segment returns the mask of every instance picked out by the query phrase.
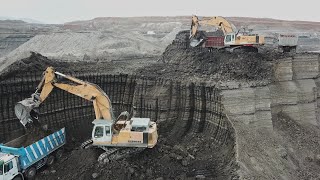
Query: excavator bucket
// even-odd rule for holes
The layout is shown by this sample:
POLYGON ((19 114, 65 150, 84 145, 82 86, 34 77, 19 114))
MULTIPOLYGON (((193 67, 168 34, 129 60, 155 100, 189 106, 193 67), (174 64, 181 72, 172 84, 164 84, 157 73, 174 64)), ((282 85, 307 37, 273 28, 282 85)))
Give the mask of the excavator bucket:
POLYGON ((190 46, 192 47, 196 47, 200 45, 202 43, 203 39, 197 40, 199 39, 193 38, 191 38, 190 41, 190 46))
POLYGON ((32 98, 27 98, 17 103, 14 108, 16 117, 20 120, 21 123, 25 128, 28 123, 38 123, 38 118, 37 107, 40 105, 32 98))

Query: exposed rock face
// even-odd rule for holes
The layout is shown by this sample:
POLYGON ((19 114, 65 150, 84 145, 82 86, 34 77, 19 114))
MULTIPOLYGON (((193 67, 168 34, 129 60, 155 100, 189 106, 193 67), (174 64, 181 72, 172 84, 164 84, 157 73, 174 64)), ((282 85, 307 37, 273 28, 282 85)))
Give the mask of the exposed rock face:
MULTIPOLYGON (((92 71, 88 63, 85 67, 81 62, 75 63, 56 62, 33 52, 30 57, 21 60, 9 67, 8 72, 1 75, 0 88, 0 143, 24 134, 24 129, 15 116, 13 111, 15 103, 31 95, 41 77, 41 69, 49 65, 54 65, 64 73, 70 72, 70 69, 79 71, 75 76, 98 85, 109 95, 116 115, 123 111, 129 111, 134 117, 147 117, 158 123, 159 142, 155 148, 147 150, 130 158, 124 159, 109 163, 102 167, 98 165, 96 156, 102 152, 91 150, 77 150, 78 143, 90 138, 92 123, 94 116, 92 103, 61 90, 55 89, 41 106, 39 118, 43 124, 48 124, 50 128, 66 127, 68 135, 68 149, 73 149, 65 160, 53 168, 58 173, 42 173, 38 178, 43 179, 55 179, 59 177, 63 179, 90 179, 94 173, 99 173, 96 179, 120 179, 127 178, 136 179, 140 177, 163 177, 167 179, 180 178, 185 179, 200 176, 215 179, 227 179, 236 178, 238 166, 236 162, 235 139, 234 128, 224 112, 221 102, 220 90, 215 87, 149 77, 139 78, 135 76, 123 75, 87 74, 87 70, 92 71), (134 172, 128 168, 134 168, 134 172), (81 71, 84 67, 88 68, 81 71)), ((97 66, 96 72, 101 72, 97 66)))
POLYGON ((152 67, 154 73, 149 73, 150 76, 154 75, 169 76, 187 80, 212 84, 221 90, 222 100, 226 113, 231 121, 236 133, 237 156, 240 166, 239 175, 245 179, 302 179, 319 178, 319 166, 314 166, 313 157, 320 152, 318 103, 319 85, 319 56, 315 54, 301 54, 291 55, 268 52, 257 55, 249 54, 233 54, 213 52, 211 54, 202 48, 190 49, 181 32, 177 36, 175 40, 165 51, 161 59, 170 66, 152 67))
POLYGON ((265 86, 235 88, 222 90, 223 102, 225 108, 230 118, 233 122, 237 133, 238 155, 241 167, 241 173, 243 178, 258 177, 265 179, 272 178, 280 179, 284 178, 293 179, 305 179, 318 177, 314 170, 307 170, 309 166, 313 166, 313 164, 307 163, 304 159, 317 153, 320 146, 319 141, 312 142, 313 137, 319 137, 319 94, 319 56, 310 54, 300 54, 291 58, 281 59, 273 63, 273 77, 272 82, 265 86), (303 134, 301 129, 309 131, 310 135, 303 134), (301 141, 306 141, 303 145, 305 150, 301 150, 301 141), (288 138, 294 133, 297 139, 288 138), (287 120, 281 119, 283 113, 287 120), (311 148, 315 145, 317 149, 311 148), (281 169, 286 169, 282 173, 281 169), (281 153, 278 152, 281 147, 281 153), (283 129, 284 125, 287 129, 283 129))

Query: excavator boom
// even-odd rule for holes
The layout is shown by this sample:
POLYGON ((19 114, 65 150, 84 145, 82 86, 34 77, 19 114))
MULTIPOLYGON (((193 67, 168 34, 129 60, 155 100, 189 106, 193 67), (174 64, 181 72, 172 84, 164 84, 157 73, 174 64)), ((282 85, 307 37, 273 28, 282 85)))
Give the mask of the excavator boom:
POLYGON ((190 36, 193 37, 195 36, 197 32, 200 25, 208 25, 215 26, 219 28, 223 31, 224 35, 226 35, 229 33, 236 32, 236 30, 233 24, 232 24, 224 18, 219 16, 215 16, 211 18, 206 18, 199 20, 199 18, 197 16, 193 15, 192 18, 191 32, 190 36))
POLYGON ((93 102, 96 119, 102 119, 110 121, 114 121, 114 116, 112 112, 112 106, 109 98, 102 89, 98 86, 94 84, 87 82, 81 80, 55 71, 52 67, 48 67, 44 73, 43 77, 37 88, 36 92, 32 96, 32 97, 19 102, 15 109, 16 114, 24 126, 28 123, 32 121, 32 118, 29 114, 31 111, 40 106, 50 94, 54 88, 58 88, 93 102), (60 82, 57 77, 65 79, 69 81, 68 83, 60 82), (24 111, 26 113, 20 113, 24 111), (20 116, 24 114, 26 116, 20 116), (20 105, 23 104, 23 106, 20 105))
POLYGON ((102 89, 98 86, 94 84, 87 82, 81 80, 58 72, 55 72, 53 68, 49 67, 45 72, 44 78, 44 83, 41 82, 40 85, 43 84, 43 86, 40 95, 40 101, 42 102, 46 99, 53 89, 55 87, 66 91, 72 94, 76 95, 85 99, 93 102, 94 109, 95 111, 96 119, 103 119, 112 121, 114 118, 112 112, 112 106, 109 98, 102 89), (57 80, 56 75, 64 78, 70 81, 72 83, 59 83, 57 80))

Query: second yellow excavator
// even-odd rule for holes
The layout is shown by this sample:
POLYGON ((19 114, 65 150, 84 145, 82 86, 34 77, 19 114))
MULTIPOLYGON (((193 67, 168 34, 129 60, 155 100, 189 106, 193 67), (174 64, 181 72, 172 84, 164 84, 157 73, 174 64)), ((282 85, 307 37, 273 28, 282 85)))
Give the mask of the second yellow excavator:
POLYGON ((199 29, 198 31, 200 25, 211 25, 217 27, 223 31, 224 35, 224 44, 219 48, 225 49, 232 52, 235 51, 239 50, 247 52, 258 52, 258 46, 264 45, 265 41, 264 40, 264 36, 260 36, 255 34, 248 34, 240 33, 240 32, 236 30, 235 26, 224 18, 219 16, 217 16, 209 18, 204 18, 200 20, 197 16, 193 15, 192 18, 191 28, 190 35, 190 46, 195 47, 199 46, 200 44, 206 40, 201 34, 200 36, 199 29))
MULTIPOLYGON (((38 119, 35 111, 45 100, 47 98, 54 88, 58 88, 85 99, 93 102, 94 111, 96 116, 93 122, 94 126, 92 132, 92 138, 84 144, 84 146, 91 144, 94 146, 104 149, 108 158, 113 154, 119 154, 119 150, 126 149, 130 149, 135 148, 140 150, 146 148, 152 148, 156 145, 158 137, 157 130, 157 125, 148 118, 135 118, 129 119, 129 113, 125 112, 121 113, 119 117, 115 118, 113 114, 112 107, 109 97, 106 94, 99 86, 55 71, 53 67, 48 67, 44 73, 43 77, 32 97, 18 102, 15 107, 15 114, 26 128, 30 124, 35 123, 38 119)), ((124 154, 127 154, 127 151, 123 151, 124 154)))

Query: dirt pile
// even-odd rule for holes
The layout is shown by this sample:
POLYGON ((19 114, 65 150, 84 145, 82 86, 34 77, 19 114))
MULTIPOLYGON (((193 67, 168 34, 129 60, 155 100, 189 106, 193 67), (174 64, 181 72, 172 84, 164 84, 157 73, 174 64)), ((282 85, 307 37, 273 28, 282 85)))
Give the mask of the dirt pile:
POLYGON ((302 125, 295 121, 284 113, 278 113, 277 119, 273 120, 275 129, 278 132, 282 139, 285 139, 283 146, 282 158, 289 163, 292 168, 296 168, 296 173, 299 179, 319 179, 320 177, 319 173, 320 169, 320 162, 318 157, 320 154, 320 149, 319 151, 320 143, 319 141, 320 137, 319 129, 317 127, 309 125, 310 126, 302 125))
POLYGON ((162 43, 161 39, 145 35, 135 31, 125 32, 120 32, 116 31, 111 33, 102 31, 104 32, 85 32, 81 33, 75 32, 55 33, 43 35, 38 35, 34 37, 27 42, 20 46, 5 57, 12 58, 24 53, 24 52, 35 51, 51 58, 68 60, 69 61, 107 61, 123 59, 130 57, 147 57, 159 55, 167 45, 162 43))
POLYGON ((65 153, 60 161, 56 163, 52 167, 48 168, 48 167, 41 169, 43 171, 39 171, 37 177, 36 175, 36 179, 75 179, 92 179, 91 176, 92 173, 91 169, 97 164, 97 159, 99 155, 102 152, 99 152, 93 149, 88 149, 84 150, 80 149, 74 149, 73 151, 65 152, 65 153))
POLYGON ((57 62, 50 60, 46 57, 45 57, 38 53, 34 52, 30 52, 30 56, 28 56, 10 65, 4 69, 1 73, 4 76, 16 73, 18 73, 26 71, 42 71, 47 68, 45 67, 52 66, 59 67, 59 62, 57 62))
POLYGON ((156 62, 156 58, 139 58, 131 60, 105 62, 87 61, 67 61, 63 60, 51 59, 39 53, 34 52, 30 52, 25 54, 21 59, 17 60, 12 63, 2 62, 0 60, 0 78, 4 78, 9 77, 16 74, 20 74, 32 72, 39 72, 39 78, 41 77, 41 73, 49 66, 54 67, 56 71, 61 72, 67 74, 85 74, 83 73, 92 74, 96 73, 113 74, 118 74, 122 73, 129 74, 133 74, 138 68, 146 66, 152 64, 156 62))
POLYGON ((230 179, 238 177, 235 172, 237 166, 234 161, 230 161, 234 156, 233 147, 228 151, 223 150, 226 145, 217 146, 212 143, 212 138, 202 133, 197 135, 189 135, 183 140, 177 143, 173 143, 165 137, 160 137, 158 145, 152 149, 148 149, 138 154, 125 159, 110 162, 104 165, 97 162, 97 157, 104 151, 97 149, 74 150, 68 153, 59 165, 55 165, 48 169, 44 169, 36 179, 81 179, 85 180, 90 179, 155 179, 192 179, 196 178, 217 179, 230 179))
POLYGON ((182 31, 177 34, 175 40, 166 49, 159 60, 159 64, 147 68, 147 74, 153 76, 158 76, 170 78, 174 77, 187 79, 194 76, 215 81, 240 80, 251 81, 256 81, 265 80, 270 81, 272 77, 272 61, 290 56, 273 52, 255 53, 240 53, 218 52, 219 51, 210 52, 206 49, 201 47, 193 48, 189 46, 189 31, 182 31))
POLYGON ((26 147, 45 137, 54 132, 55 131, 50 130, 44 131, 43 129, 33 128, 29 128, 25 135, 11 141, 5 144, 6 146, 19 148, 22 147, 26 147))

